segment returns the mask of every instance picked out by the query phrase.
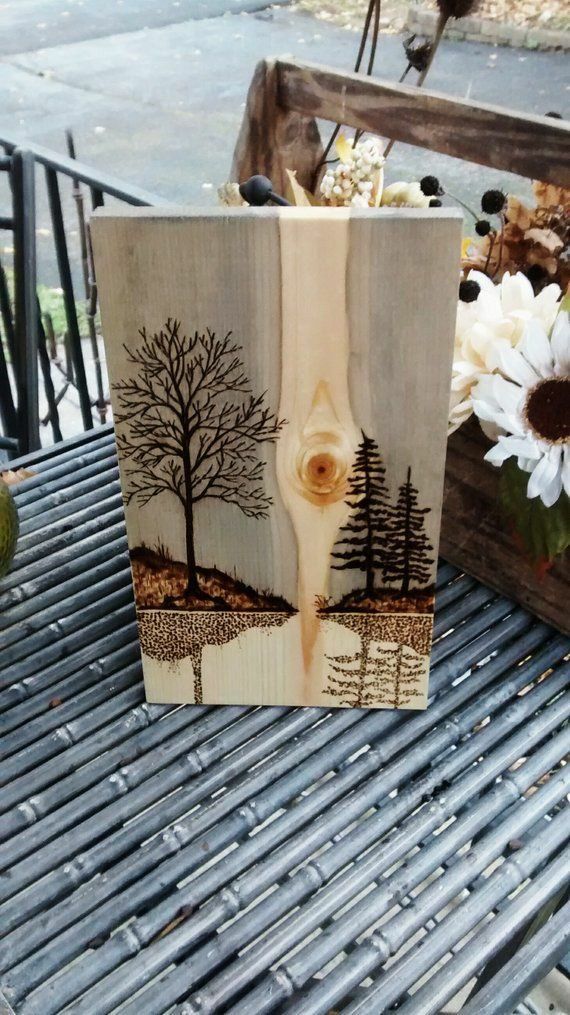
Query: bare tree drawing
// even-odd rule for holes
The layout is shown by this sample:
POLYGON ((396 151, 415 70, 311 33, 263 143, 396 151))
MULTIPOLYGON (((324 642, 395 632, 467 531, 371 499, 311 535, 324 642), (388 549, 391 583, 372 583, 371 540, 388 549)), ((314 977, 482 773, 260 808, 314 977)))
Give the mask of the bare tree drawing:
POLYGON ((429 585, 432 575, 433 558, 429 555, 434 551, 425 533, 424 520, 430 509, 418 507, 418 492, 411 482, 411 468, 408 468, 406 480, 400 487, 397 501, 391 512, 390 527, 390 551, 386 565, 386 577, 388 581, 398 582, 401 595, 407 595, 411 587, 420 588, 429 585))
POLYGON ((262 481, 265 462, 260 459, 258 450, 261 445, 275 442, 284 423, 265 404, 265 393, 254 395, 241 358, 241 346, 234 341, 230 331, 221 338, 209 329, 188 336, 182 333, 180 320, 169 319, 160 331, 149 335, 144 327, 140 331, 141 343, 134 351, 125 346, 128 362, 136 368, 134 378, 115 383, 119 407, 115 418, 119 428, 117 441, 120 452, 133 464, 127 468, 127 502, 135 500, 142 506, 165 491, 175 496, 184 508, 186 551, 188 572, 187 593, 200 595, 196 558, 194 506, 205 499, 220 499, 239 508, 247 517, 265 518, 272 501, 265 491, 262 481))
POLYGON ((349 569, 359 570, 365 573, 365 592, 370 595, 374 592, 376 570, 384 568, 387 548, 386 531, 386 516, 388 508, 388 493, 385 481, 385 470, 376 441, 362 432, 362 440, 358 447, 349 484, 349 491, 346 499, 351 509, 351 514, 346 524, 341 528, 337 548, 333 552, 332 557, 342 563, 333 563, 332 567, 339 570, 349 569))

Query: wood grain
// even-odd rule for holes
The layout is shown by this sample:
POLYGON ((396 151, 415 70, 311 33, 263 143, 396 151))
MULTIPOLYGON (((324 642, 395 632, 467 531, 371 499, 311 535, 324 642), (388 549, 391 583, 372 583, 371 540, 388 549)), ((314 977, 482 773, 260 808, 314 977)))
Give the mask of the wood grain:
POLYGON ((457 211, 309 209, 241 209, 177 213, 143 209, 96 213, 92 227, 141 640, 147 697, 156 701, 423 708, 426 703, 435 568, 441 507, 461 216, 457 211))
POLYGON ((264 61, 257 64, 249 89, 243 118, 234 153, 229 179, 239 183, 256 174, 263 174, 271 179, 275 192, 283 195, 287 187, 286 168, 296 168, 298 181, 303 187, 310 188, 316 167, 322 156, 322 146, 317 125, 313 116, 305 116, 285 109, 279 102, 277 65, 275 61, 264 61))
POLYGON ((570 634, 570 561, 568 553, 558 559, 552 568, 543 575, 524 557, 514 541, 508 526, 499 511, 497 501, 499 472, 482 461, 489 444, 476 421, 471 420, 452 435, 448 442, 440 549, 444 557, 498 592, 508 596, 565 633, 570 634))
MULTIPOLYGON (((280 110, 332 121, 482 165, 563 186, 570 187, 570 124, 547 117, 524 114, 469 100, 455 99, 426 89, 372 79, 361 74, 342 72, 323 66, 280 60, 276 65, 280 110)), ((295 162, 288 161, 289 168, 295 168, 295 162)))

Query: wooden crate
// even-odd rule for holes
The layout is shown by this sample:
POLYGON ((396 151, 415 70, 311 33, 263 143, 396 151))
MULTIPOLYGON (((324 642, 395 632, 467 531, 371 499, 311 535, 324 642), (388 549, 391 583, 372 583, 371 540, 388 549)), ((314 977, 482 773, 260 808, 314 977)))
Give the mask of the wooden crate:
MULTIPOLYGON (((254 173, 263 173, 272 179, 276 192, 286 188, 286 169, 296 169, 299 183, 311 189, 322 149, 316 117, 500 170, 570 188, 570 126, 566 122, 545 117, 522 114, 485 104, 455 99, 428 90, 376 80, 315 65, 279 60, 259 62, 252 80, 232 166, 231 179, 241 181, 254 173)), ((473 420, 449 438, 440 547, 443 556, 498 591, 508 595, 560 629, 570 634, 569 587, 569 553, 558 559, 548 574, 540 576, 523 558, 504 526, 497 507, 499 472, 482 461, 487 442, 473 420)))

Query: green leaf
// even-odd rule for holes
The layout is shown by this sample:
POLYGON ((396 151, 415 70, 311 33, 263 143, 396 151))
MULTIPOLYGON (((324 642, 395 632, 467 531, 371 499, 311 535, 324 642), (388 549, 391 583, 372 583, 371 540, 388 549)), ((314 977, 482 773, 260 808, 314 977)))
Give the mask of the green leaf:
POLYGON ((526 552, 535 564, 541 561, 550 561, 565 551, 570 544, 570 499, 563 491, 556 504, 549 508, 545 507, 540 498, 529 499, 526 492, 529 474, 519 469, 514 459, 510 459, 502 466, 499 487, 499 501, 501 509, 519 537, 526 552))

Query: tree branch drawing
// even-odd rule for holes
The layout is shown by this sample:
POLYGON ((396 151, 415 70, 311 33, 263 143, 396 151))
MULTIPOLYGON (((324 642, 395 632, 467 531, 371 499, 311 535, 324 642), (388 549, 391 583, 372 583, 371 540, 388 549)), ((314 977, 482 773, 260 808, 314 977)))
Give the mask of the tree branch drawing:
POLYGON ((124 345, 128 362, 134 369, 134 378, 114 383, 119 409, 115 416, 118 427, 117 443, 120 453, 132 463, 127 468, 127 503, 134 501, 143 506, 162 493, 169 493, 177 498, 184 510, 186 551, 188 574, 187 593, 200 595, 196 559, 194 509, 196 504, 207 499, 220 499, 239 508, 247 517, 265 518, 272 503, 263 486, 264 461, 259 458, 260 446, 275 442, 285 421, 278 419, 266 404, 266 394, 253 394, 241 357, 242 347, 233 340, 231 331, 220 337, 208 328, 204 333, 182 334, 180 320, 169 318, 160 331, 149 334, 144 326, 139 332, 142 342, 134 350, 124 345))

